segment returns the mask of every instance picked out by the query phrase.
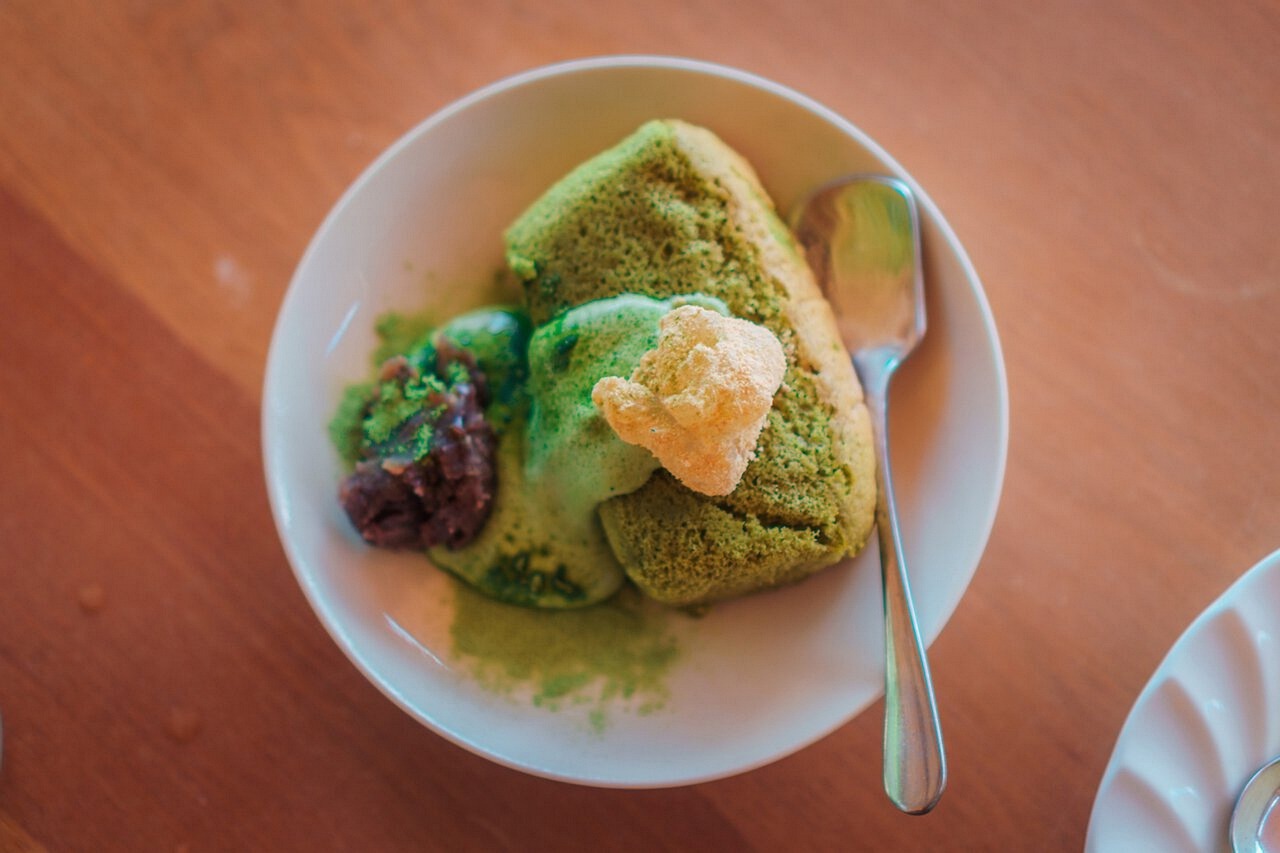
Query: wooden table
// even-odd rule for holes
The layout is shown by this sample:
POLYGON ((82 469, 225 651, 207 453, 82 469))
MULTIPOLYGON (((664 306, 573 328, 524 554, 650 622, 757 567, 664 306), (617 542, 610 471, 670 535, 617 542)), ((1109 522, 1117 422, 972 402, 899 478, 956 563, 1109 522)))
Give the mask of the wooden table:
POLYGON ((10 0, 0 7, 0 699, 5 734, 0 789, 0 850, 720 849, 1029 849, 1079 849, 1100 777, 1130 703, 1175 638, 1240 573, 1280 543, 1280 16, 1280 3, 1144 0, 1045 3, 721 2, 515 2, 327 4, 10 0), (689 788, 640 792, 586 789, 525 776, 459 750, 401 713, 358 674, 326 635, 293 581, 270 519, 259 458, 260 381, 274 315, 301 251, 330 206, 371 158, 426 115, 481 84, 553 60, 616 52, 669 52, 737 65, 805 91, 858 123, 913 171, 950 219, 984 280, 1002 336, 1010 383, 1012 440, 1001 512, 973 586, 931 652, 952 762, 949 790, 928 818, 898 815, 880 793, 880 705, 801 753, 746 775, 689 788))

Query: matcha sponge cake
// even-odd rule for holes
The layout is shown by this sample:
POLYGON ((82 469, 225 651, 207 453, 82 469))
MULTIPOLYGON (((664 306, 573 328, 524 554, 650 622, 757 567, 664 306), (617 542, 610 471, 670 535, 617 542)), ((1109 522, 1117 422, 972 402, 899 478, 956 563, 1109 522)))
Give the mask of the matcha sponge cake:
POLYGON ((657 469, 638 490, 603 501, 597 510, 606 538, 627 576, 646 594, 665 603, 685 605, 712 601, 794 581, 861 549, 874 521, 874 462, 869 423, 858 382, 839 340, 831 312, 793 240, 749 164, 709 131, 676 120, 649 122, 613 148, 584 163, 554 186, 507 229, 507 261, 524 285, 528 312, 535 327, 585 302, 628 293, 663 299, 697 293, 717 299, 735 316, 767 328, 782 344, 787 365, 751 460, 736 487, 727 495, 713 496, 692 491, 664 469, 657 469))

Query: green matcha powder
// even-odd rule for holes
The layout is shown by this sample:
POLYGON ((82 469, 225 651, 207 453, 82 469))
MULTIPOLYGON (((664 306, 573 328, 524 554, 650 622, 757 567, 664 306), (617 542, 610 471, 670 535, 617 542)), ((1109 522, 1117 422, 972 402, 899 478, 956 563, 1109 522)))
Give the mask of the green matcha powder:
POLYGON ((602 731, 607 725, 609 707, 624 707, 644 716, 662 708, 669 696, 665 679, 678 656, 678 643, 668 624, 670 612, 643 600, 633 588, 625 587, 607 602, 579 610, 542 610, 501 603, 461 583, 455 583, 455 606, 451 632, 454 660, 465 665, 485 689, 512 697, 529 689, 533 705, 552 711, 582 707, 593 730, 602 731))

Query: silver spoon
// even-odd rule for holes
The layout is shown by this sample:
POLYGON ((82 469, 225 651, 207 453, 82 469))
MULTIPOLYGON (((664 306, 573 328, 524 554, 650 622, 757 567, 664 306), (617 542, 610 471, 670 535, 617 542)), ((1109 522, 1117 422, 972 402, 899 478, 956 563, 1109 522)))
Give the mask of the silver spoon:
POLYGON ((1280 758, 1276 758, 1261 768, 1249 779, 1236 801, 1230 820, 1230 840, 1233 853, 1275 853, 1280 850, 1280 807, 1276 807, 1280 799, 1280 758))
POLYGON ((836 315, 838 328, 860 379, 872 422, 877 462, 877 523, 883 582, 886 662, 884 753, 884 787, 889 797, 904 813, 923 814, 934 808, 946 784, 946 762, 931 679, 911 597, 892 486, 887 427, 888 384, 896 368, 912 351, 925 333, 926 321, 917 213, 913 193, 902 181, 878 176, 853 176, 820 188, 796 209, 792 226, 836 315))

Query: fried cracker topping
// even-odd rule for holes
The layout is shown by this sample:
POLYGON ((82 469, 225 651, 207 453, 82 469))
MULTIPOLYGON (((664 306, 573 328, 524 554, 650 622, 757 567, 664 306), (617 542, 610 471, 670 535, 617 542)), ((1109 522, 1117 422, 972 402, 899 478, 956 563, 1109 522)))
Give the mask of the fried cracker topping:
POLYGON ((621 440, 650 449, 666 469, 689 488, 707 495, 727 495, 736 487, 755 452, 756 444, 784 375, 786 360, 782 345, 769 329, 694 305, 682 305, 661 318, 658 346, 644 355, 630 379, 605 376, 593 387, 592 400, 621 440))

